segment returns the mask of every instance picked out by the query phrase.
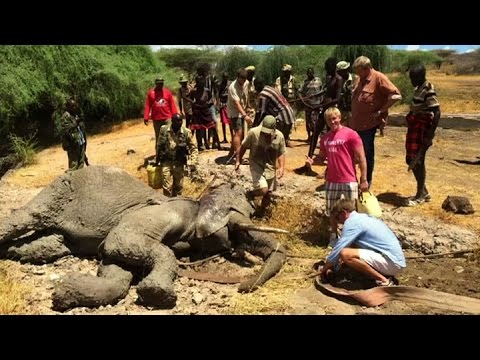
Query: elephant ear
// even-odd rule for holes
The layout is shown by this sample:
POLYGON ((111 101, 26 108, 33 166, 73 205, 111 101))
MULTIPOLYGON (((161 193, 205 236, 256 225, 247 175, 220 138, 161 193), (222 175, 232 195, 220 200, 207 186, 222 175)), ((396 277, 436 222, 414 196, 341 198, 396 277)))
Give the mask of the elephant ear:
POLYGON ((227 225, 232 212, 237 212, 247 217, 251 217, 253 213, 254 209, 251 204, 247 201, 244 188, 242 186, 234 184, 222 184, 214 188, 201 197, 199 210, 195 225, 197 238, 203 238, 209 236, 217 231, 221 228, 227 225))

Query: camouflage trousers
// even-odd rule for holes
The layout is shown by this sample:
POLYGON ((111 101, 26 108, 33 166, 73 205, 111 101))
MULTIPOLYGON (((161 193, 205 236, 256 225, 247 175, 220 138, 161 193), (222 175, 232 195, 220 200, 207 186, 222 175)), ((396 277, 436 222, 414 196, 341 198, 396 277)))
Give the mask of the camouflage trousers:
POLYGON ((165 196, 174 197, 182 194, 183 186, 183 181, 185 173, 185 166, 183 163, 174 161, 162 161, 160 165, 161 178, 161 182, 163 190, 163 193, 165 196))
POLYGON ((67 150, 68 160, 68 170, 66 171, 72 171, 83 168, 85 164, 85 155, 86 147, 87 146, 84 145, 73 148, 71 148, 67 150))

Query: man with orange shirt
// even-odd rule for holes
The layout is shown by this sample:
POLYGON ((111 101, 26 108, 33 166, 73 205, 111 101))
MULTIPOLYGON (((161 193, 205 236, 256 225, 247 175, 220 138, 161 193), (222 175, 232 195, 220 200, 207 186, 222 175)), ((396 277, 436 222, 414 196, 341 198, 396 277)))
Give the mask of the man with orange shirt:
POLYGON ((370 59, 364 56, 360 56, 353 62, 353 69, 358 77, 355 84, 352 95, 352 111, 349 126, 358 132, 362 140, 367 163, 367 180, 370 189, 372 182, 374 164, 374 141, 377 128, 382 128, 385 126, 389 108, 396 102, 403 99, 397 87, 388 79, 386 75, 372 68, 370 59))
POLYGON ((157 149, 157 145, 160 128, 168 122, 171 119, 173 115, 178 113, 176 105, 171 92, 168 88, 164 88, 164 78, 159 78, 155 80, 155 88, 149 90, 146 99, 144 113, 144 124, 147 125, 150 117, 152 119, 155 132, 155 149, 157 149))

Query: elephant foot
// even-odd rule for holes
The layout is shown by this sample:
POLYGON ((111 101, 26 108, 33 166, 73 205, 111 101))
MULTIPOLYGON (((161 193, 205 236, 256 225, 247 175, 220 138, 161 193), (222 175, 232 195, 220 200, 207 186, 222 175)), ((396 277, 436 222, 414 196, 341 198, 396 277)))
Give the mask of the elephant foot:
POLYGON ((160 284, 149 279, 146 279, 139 284, 137 290, 139 304, 140 303, 147 306, 151 306, 159 308, 168 309, 174 308, 176 304, 177 296, 174 291, 173 287, 173 283, 167 284, 160 284))
POLYGON ((126 271, 115 265, 108 265, 99 267, 98 277, 90 275, 77 273, 67 274, 64 280, 55 287, 52 300, 52 308, 56 311, 64 311, 76 307, 98 307, 116 303, 127 295, 133 276, 130 272, 126 271))

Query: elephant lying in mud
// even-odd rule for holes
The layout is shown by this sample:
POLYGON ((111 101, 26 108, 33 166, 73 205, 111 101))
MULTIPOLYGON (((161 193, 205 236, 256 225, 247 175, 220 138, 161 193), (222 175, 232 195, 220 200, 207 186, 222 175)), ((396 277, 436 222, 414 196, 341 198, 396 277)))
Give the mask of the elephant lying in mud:
POLYGON ((13 212, 10 217, 0 224, 0 255, 25 262, 40 263, 48 262, 69 254, 93 256, 100 255, 102 262, 96 276, 74 273, 67 274, 55 288, 53 296, 53 308, 60 311, 79 306, 97 306, 115 303, 126 296, 134 274, 146 274, 137 287, 139 302, 146 305, 168 308, 175 307, 177 297, 173 289, 173 283, 177 275, 177 264, 175 255, 191 252, 205 256, 232 249, 249 252, 262 257, 266 261, 259 273, 239 285, 239 290, 248 292, 261 285, 278 272, 286 261, 285 249, 269 234, 252 229, 251 216, 254 210, 246 198, 244 188, 233 184, 223 184, 211 189, 198 200, 182 198, 167 198, 120 169, 109 167, 91 166, 60 176, 23 207, 13 212))

